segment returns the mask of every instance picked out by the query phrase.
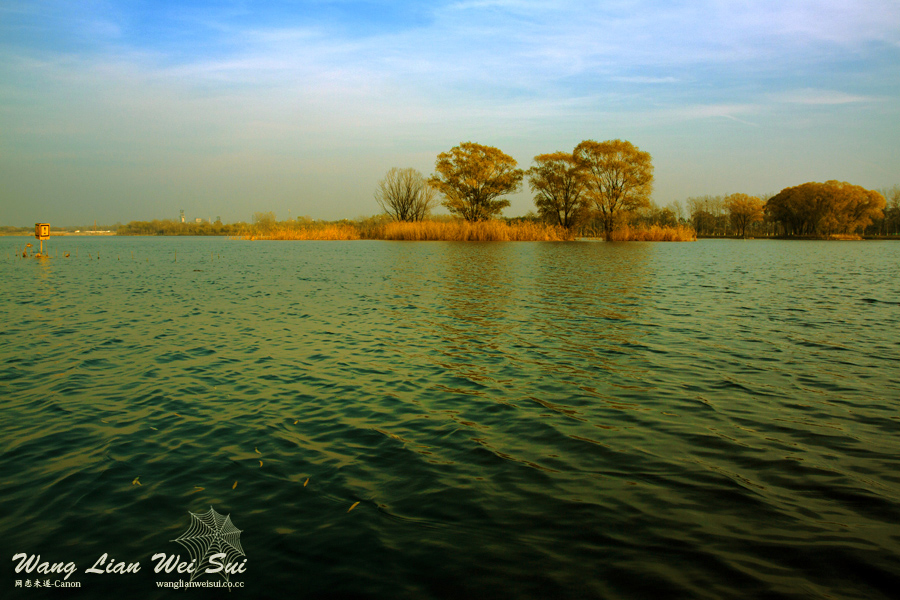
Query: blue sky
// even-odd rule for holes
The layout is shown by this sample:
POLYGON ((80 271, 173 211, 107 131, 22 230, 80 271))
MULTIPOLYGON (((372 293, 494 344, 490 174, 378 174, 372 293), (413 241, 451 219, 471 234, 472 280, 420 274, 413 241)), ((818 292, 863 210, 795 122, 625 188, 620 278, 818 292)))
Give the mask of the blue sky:
MULTIPOLYGON (((28 225, 38 221, 66 224, 176 218, 181 208, 190 217, 249 220, 255 211, 273 210, 280 219, 302 215, 330 219, 374 214, 379 210, 372 195, 378 180, 390 167, 414 167, 429 175, 437 154, 465 140, 498 147, 527 168, 536 154, 571 149, 583 139, 626 139, 652 154, 656 171, 654 201, 660 205, 704 194, 775 192, 803 182, 837 179, 876 189, 900 183, 900 4, 896 0, 539 2, 514 0, 415 3, 393 2, 26 2, 3 0, 0 9, 0 224, 28 225)), ((506 216, 523 215, 534 207, 528 192, 513 195, 506 216)))

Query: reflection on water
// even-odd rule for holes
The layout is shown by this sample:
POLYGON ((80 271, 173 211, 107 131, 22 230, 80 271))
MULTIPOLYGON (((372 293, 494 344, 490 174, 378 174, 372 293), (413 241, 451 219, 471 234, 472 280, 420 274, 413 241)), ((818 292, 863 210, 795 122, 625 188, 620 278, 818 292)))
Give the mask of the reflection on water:
POLYGON ((501 370, 508 361, 506 349, 512 337, 518 311, 516 289, 511 283, 511 276, 517 271, 519 258, 506 243, 501 249, 493 249, 490 243, 456 243, 444 245, 441 260, 441 272, 450 275, 441 279, 437 309, 429 324, 439 337, 440 367, 459 380, 460 384, 445 388, 447 393, 485 396, 486 389, 503 377, 501 370))
POLYGON ((71 238, 53 241, 72 258, 41 261, 10 258, 20 239, 0 238, 3 328, 0 332, 1 455, 0 520, 6 552, 38 552, 53 560, 89 560, 105 552, 145 567, 128 580, 84 577, 81 595, 103 597, 124 592, 159 598, 149 559, 185 530, 188 511, 231 514, 248 557, 247 592, 258 598, 291 594, 402 597, 892 597, 900 580, 900 481, 897 477, 897 306, 900 245, 703 241, 693 244, 242 242, 217 239, 71 238))
POLYGON ((632 326, 640 321, 645 298, 643 293, 648 277, 648 253, 652 251, 651 245, 643 244, 627 247, 620 244, 600 246, 604 251, 599 253, 597 244, 575 244, 537 245, 535 288, 539 293, 537 303, 539 312, 534 320, 556 356, 571 353, 610 373, 616 373, 628 366, 623 364, 631 346, 642 334, 641 328, 632 326))

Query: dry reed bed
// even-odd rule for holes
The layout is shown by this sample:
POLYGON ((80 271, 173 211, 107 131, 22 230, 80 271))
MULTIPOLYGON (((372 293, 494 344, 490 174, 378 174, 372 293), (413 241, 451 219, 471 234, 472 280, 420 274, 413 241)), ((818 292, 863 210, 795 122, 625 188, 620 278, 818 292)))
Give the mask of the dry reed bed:
POLYGON ((296 228, 280 227, 264 232, 260 232, 243 235, 241 239, 248 240, 356 240, 361 238, 358 228, 351 225, 328 225, 321 227, 302 227, 296 228))
MULTIPOLYGON (((251 232, 240 236, 245 240, 358 240, 362 238, 401 241, 570 241, 574 239, 573 234, 560 227, 530 222, 510 223, 499 221, 468 222, 464 221, 443 222, 439 221, 421 221, 417 222, 392 222, 369 229, 364 236, 358 227, 350 224, 327 225, 315 227, 277 227, 264 232, 251 232)), ((693 241, 697 239, 694 230, 689 227, 666 227, 652 226, 646 229, 639 229, 626 226, 613 231, 608 241, 693 241)))
POLYGON ((656 242, 661 241, 667 242, 678 241, 697 241, 696 233, 693 228, 689 227, 679 226, 674 227, 668 226, 663 227, 654 225, 648 228, 632 228, 627 225, 612 231, 607 241, 652 241, 656 242))
POLYGON ((500 221, 491 221, 471 222, 461 221, 451 222, 422 221, 418 222, 391 222, 379 228, 374 234, 375 239, 417 241, 570 241, 574 237, 564 229, 558 227, 534 223, 516 223, 510 224, 500 221))

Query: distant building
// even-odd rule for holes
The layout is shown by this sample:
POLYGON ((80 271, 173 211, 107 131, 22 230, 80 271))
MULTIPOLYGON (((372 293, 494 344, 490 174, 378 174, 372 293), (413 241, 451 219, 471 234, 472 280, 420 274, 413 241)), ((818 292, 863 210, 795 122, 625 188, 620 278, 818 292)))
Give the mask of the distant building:
POLYGON ((203 222, 202 218, 197 217, 196 219, 195 217, 195 223, 199 223, 198 224, 203 222))

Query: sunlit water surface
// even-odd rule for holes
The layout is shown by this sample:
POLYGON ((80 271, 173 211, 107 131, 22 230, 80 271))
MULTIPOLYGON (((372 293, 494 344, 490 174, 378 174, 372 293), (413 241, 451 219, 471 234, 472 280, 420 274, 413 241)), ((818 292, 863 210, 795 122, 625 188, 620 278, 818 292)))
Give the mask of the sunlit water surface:
POLYGON ((155 585, 180 576, 154 573, 151 554, 187 552, 173 540, 190 526, 190 512, 230 514, 248 562, 231 597, 514 598, 892 598, 900 591, 900 283, 900 242, 705 241, 683 244, 525 243, 255 242, 218 239, 61 237, 50 239, 50 260, 20 258, 26 238, 0 238, 0 432, 0 544, 4 550, 3 593, 31 597, 13 581, 36 577, 14 573, 13 553, 40 553, 43 560, 77 562, 78 597, 172 597, 155 585), (142 566, 138 574, 100 575, 83 573, 101 555, 142 566))

